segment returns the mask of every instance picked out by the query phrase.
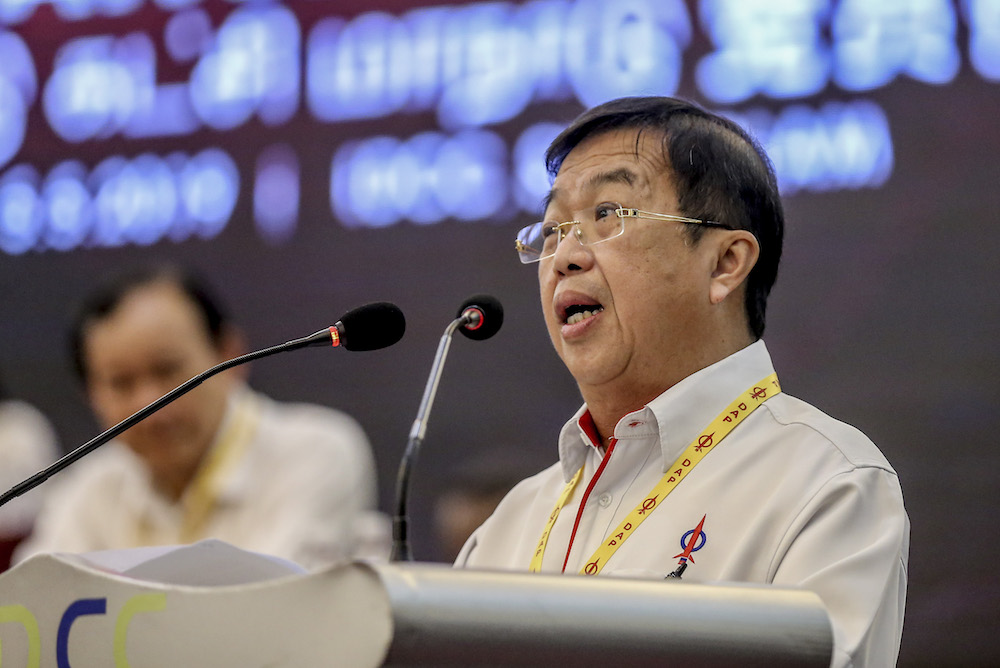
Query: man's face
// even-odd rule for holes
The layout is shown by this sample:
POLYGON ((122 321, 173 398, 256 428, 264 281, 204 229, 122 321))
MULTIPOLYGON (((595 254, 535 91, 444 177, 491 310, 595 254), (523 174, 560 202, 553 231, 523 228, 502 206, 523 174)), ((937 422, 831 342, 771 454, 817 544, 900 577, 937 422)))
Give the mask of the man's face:
MULTIPOLYGON (((105 429, 116 424, 186 380, 223 360, 225 351, 217 349, 197 308, 179 288, 166 282, 143 285, 130 292, 110 315, 89 325, 84 332, 83 351, 87 373, 86 384, 93 408, 105 429)), ((156 481, 170 480, 182 472, 191 473, 212 442, 223 415, 232 381, 223 375, 212 379, 158 411, 124 433, 122 439, 147 465, 156 481)))
MULTIPOLYGON (((708 290, 714 259, 711 243, 690 244, 683 224, 642 219, 626 219, 624 235, 595 245, 581 245, 571 232, 561 241, 554 256, 539 262, 539 284, 545 321, 555 349, 577 381, 586 399, 588 391, 653 393, 644 400, 657 396, 676 369, 685 369, 696 356, 710 308, 708 290), (593 314, 577 322, 579 315, 567 322, 569 316, 583 309, 593 314)), ((646 131, 637 144, 637 130, 616 130, 588 137, 568 154, 555 180, 545 219, 559 222, 572 220, 574 213, 608 202, 659 213, 679 214, 677 197, 661 153, 661 135, 646 131)))

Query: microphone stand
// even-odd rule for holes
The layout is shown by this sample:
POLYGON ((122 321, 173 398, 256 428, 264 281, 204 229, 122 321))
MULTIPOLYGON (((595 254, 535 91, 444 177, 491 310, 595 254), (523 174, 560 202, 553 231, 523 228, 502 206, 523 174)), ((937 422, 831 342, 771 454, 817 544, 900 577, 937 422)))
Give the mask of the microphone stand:
POLYGON ((454 332, 460 327, 469 324, 478 314, 467 315, 463 314, 450 323, 441 337, 417 415, 410 432, 406 448, 398 470, 396 494, 397 500, 396 514, 393 519, 393 542, 390 557, 391 562, 414 560, 408 536, 408 519, 407 514, 410 474, 426 432, 428 419, 454 332))
POLYGON ((193 377, 141 409, 129 417, 73 450, 48 467, 16 485, 0 496, 0 506, 40 485, 53 475, 61 471, 122 433, 135 424, 185 394, 216 374, 242 364, 278 353, 311 346, 339 344, 339 334, 335 326, 315 332, 314 334, 240 356, 223 362, 193 377))

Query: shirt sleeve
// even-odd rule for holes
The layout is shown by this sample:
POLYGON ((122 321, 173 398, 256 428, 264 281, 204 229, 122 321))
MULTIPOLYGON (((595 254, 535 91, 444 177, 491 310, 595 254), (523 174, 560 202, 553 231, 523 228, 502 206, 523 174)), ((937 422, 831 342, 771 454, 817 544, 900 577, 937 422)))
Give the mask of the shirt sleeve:
POLYGON ((773 568, 773 584, 781 586, 797 586, 816 592, 824 602, 832 622, 834 638, 833 667, 893 666, 899 649, 905 599, 909 528, 898 480, 892 472, 878 467, 862 467, 838 474, 826 482, 796 516, 781 544, 773 568))
POLYGON ((478 542, 477 538, 478 534, 482 527, 473 532, 464 544, 457 557, 454 563, 454 568, 464 568, 469 567, 472 555, 476 548, 478 542))
POLYGON ((252 549, 289 558, 303 566, 313 569, 350 558, 376 558, 388 550, 387 521, 380 513, 375 512, 376 482, 374 459, 364 431, 354 420, 343 414, 321 411, 310 408, 289 411, 273 426, 274 432, 268 435, 280 443, 280 447, 269 450, 269 459, 254 465, 271 469, 266 487, 260 491, 266 496, 259 505, 258 520, 268 530, 255 533, 252 549))
POLYGON ((30 536, 18 546, 13 556, 14 564, 38 553, 58 552, 79 553, 109 548, 104 541, 104 531, 109 525, 114 526, 118 525, 117 517, 113 517, 117 497, 115 481, 109 477, 102 479, 89 475, 73 475, 77 472, 67 472, 65 479, 50 479, 47 484, 51 484, 30 536))

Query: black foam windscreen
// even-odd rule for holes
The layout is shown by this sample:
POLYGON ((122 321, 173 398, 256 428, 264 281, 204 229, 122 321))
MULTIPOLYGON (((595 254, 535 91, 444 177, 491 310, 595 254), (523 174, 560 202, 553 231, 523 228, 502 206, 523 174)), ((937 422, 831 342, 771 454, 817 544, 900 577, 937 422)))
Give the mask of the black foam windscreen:
POLYGON ((405 318, 401 310, 394 304, 387 302, 374 302, 356 308, 346 313, 336 325, 340 338, 340 344, 349 351, 367 351, 380 349, 393 345, 401 339, 405 332, 405 318))
POLYGON ((460 331, 467 337, 474 340, 484 340, 490 338, 499 331, 503 322, 503 308, 499 301, 493 296, 484 294, 477 294, 468 298, 459 309, 456 317, 461 317, 470 309, 475 309, 480 313, 476 322, 461 326, 460 331))

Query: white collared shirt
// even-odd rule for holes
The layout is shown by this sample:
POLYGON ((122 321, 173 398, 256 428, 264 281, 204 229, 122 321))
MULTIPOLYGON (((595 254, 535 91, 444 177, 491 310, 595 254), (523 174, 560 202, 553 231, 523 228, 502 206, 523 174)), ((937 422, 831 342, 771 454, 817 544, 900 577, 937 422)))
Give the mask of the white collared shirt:
POLYGON ((204 538, 216 538, 245 549, 285 558, 312 569, 354 556, 375 557, 388 550, 388 521, 374 512, 376 484, 373 455, 363 430, 353 419, 342 413, 316 405, 279 403, 246 390, 233 395, 219 434, 224 434, 241 405, 253 415, 253 423, 241 453, 217 475, 213 506, 193 536, 187 535, 185 497, 178 502, 169 501, 154 489, 145 465, 121 442, 111 442, 56 479, 32 538, 15 553, 18 561, 36 552, 82 552, 190 542, 204 538))
MULTIPOLYGON (((608 561, 603 573, 663 578, 678 567, 683 537, 703 520, 704 541, 683 573, 683 580, 764 583, 810 589, 820 595, 832 619, 835 639, 834 666, 893 666, 899 649, 905 597, 909 526, 896 474, 876 446, 859 431, 782 392, 766 401, 699 463, 608 561)), ((579 573, 605 538, 646 496, 684 449, 738 395, 774 371, 765 344, 760 341, 686 378, 642 408, 622 418, 615 427, 615 447, 587 501, 568 557, 570 537, 584 492, 603 459, 580 425, 586 405, 561 429, 558 463, 517 485, 465 545, 455 565, 474 568, 526 570, 548 517, 565 485, 582 465, 584 475, 551 531, 541 570, 547 572, 579 573)))

